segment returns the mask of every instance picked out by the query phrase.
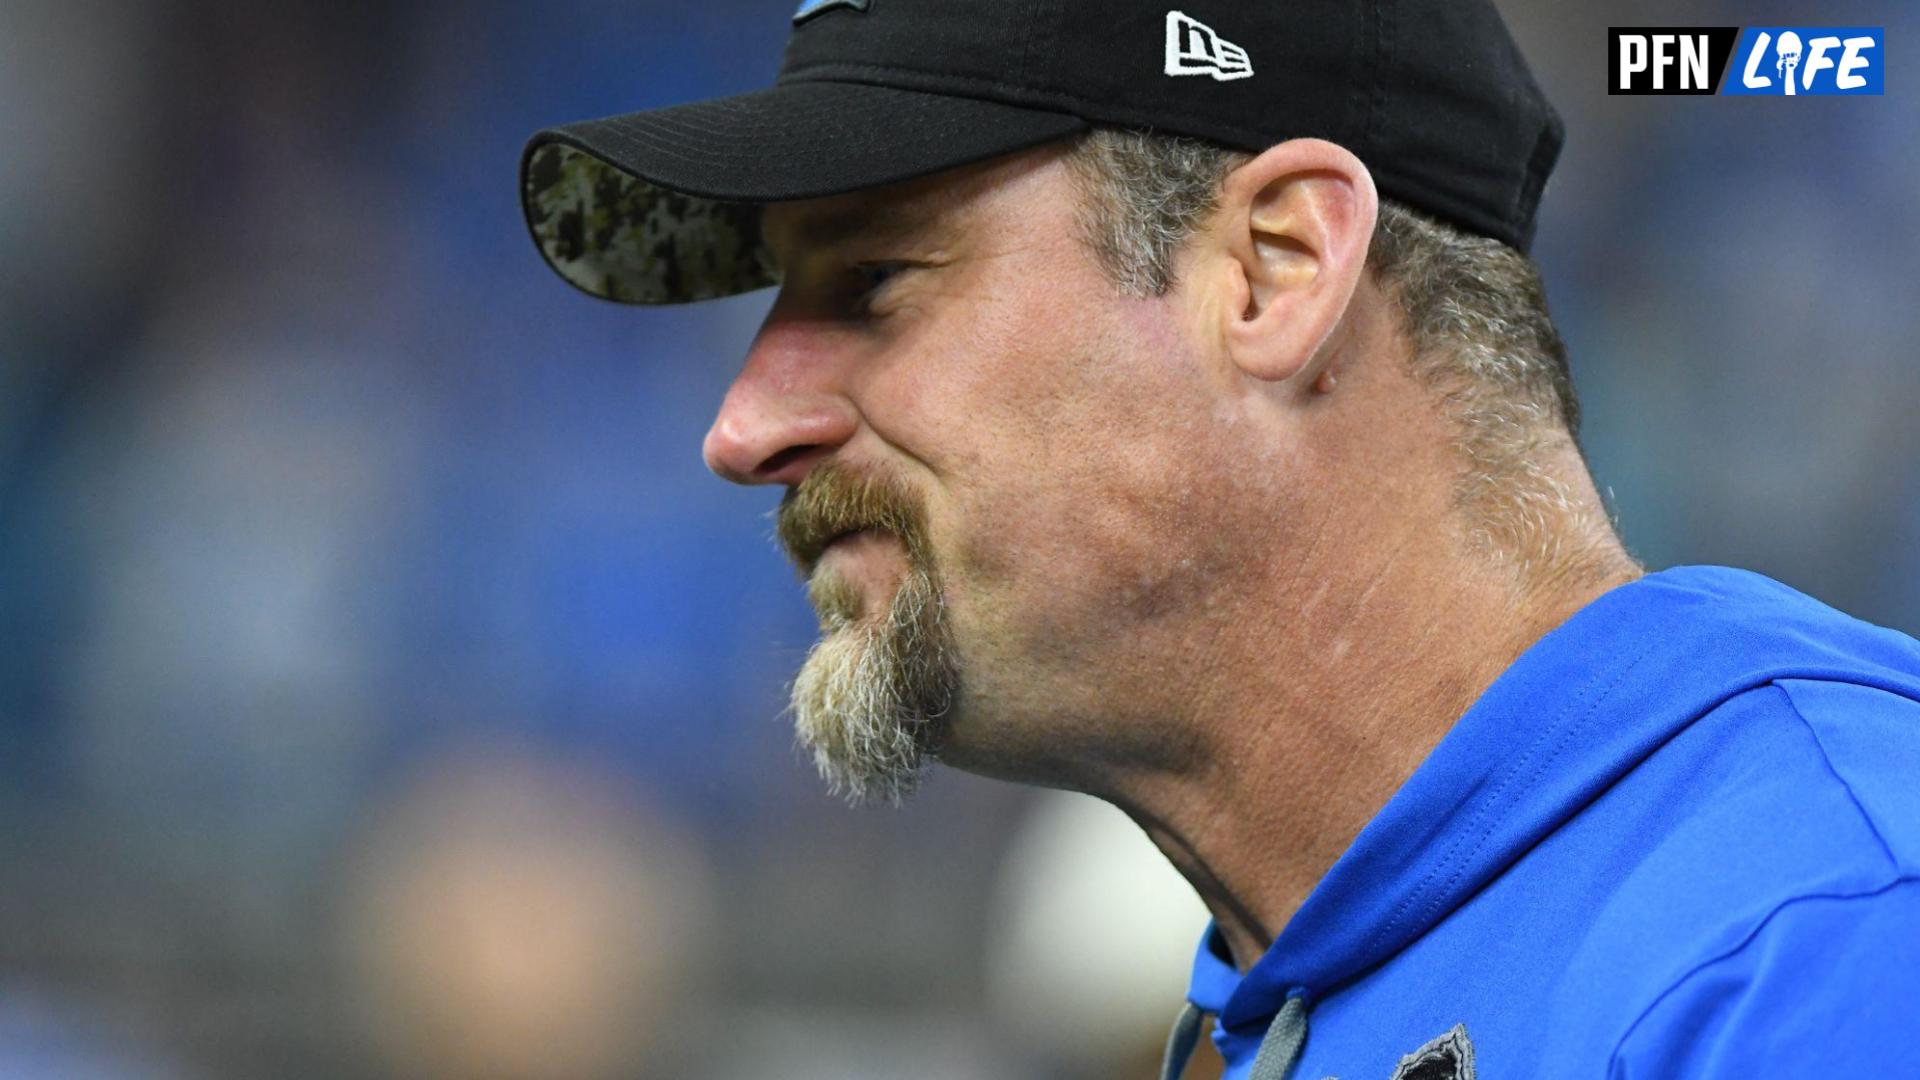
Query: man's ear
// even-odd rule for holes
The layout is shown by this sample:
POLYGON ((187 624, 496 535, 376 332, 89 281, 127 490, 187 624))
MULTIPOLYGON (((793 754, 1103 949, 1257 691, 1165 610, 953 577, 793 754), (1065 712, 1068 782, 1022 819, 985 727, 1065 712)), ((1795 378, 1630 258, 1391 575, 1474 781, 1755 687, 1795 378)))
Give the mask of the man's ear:
POLYGON ((1215 219, 1224 276, 1214 278, 1226 291, 1219 309, 1224 339, 1236 366, 1258 378, 1277 382, 1310 370, 1347 312, 1364 267, 1378 212, 1378 196, 1369 171, 1353 154, 1338 145, 1318 139, 1295 139, 1274 146, 1228 175, 1215 219))

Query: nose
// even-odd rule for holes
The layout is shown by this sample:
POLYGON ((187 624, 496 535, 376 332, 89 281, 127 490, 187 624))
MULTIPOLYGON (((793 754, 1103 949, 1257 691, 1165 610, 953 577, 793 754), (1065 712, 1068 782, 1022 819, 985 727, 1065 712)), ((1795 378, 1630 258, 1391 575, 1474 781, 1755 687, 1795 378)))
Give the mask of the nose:
POLYGON ((702 446, 707 467, 723 478, 739 484, 797 484, 816 464, 850 440, 858 428, 858 411, 840 387, 840 364, 832 354, 828 336, 810 331, 803 323, 782 321, 775 314, 756 338, 741 371, 729 389, 702 446))

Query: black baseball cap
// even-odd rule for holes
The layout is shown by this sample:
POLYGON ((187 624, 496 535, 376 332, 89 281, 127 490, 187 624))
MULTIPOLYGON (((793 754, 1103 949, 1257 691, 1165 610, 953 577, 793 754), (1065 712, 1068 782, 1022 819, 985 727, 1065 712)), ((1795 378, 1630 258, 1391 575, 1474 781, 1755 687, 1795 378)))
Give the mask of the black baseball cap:
POLYGON ((523 153, 520 183, 525 216, 541 253, 562 277, 592 295, 628 303, 677 303, 735 294, 776 283, 758 228, 764 203, 834 195, 909 180, 1062 139, 1099 125, 1186 136, 1253 153, 1295 137, 1320 137, 1348 148, 1367 166, 1382 194, 1524 252, 1531 242, 1538 199, 1563 142, 1563 128, 1489 0, 1159 0, 806 0, 800 6, 776 83, 757 92, 557 126, 535 134, 523 153))

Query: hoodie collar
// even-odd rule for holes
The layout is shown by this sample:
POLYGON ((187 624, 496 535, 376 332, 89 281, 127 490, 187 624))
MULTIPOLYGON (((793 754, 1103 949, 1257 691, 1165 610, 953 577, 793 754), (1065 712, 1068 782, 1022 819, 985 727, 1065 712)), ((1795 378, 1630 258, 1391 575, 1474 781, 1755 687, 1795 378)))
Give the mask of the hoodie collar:
POLYGON ((1262 1025, 1294 994, 1317 999, 1404 949, 1691 721, 1738 693, 1782 677, 1844 678, 1920 699, 1920 651, 1901 635, 1848 618, 1763 575, 1726 567, 1682 566, 1643 577, 1602 594, 1529 648, 1487 688, 1326 874, 1265 954, 1243 978, 1233 966, 1212 924, 1196 956, 1189 999, 1217 1016, 1225 1031, 1262 1025), (1850 632, 1837 636, 1835 619, 1850 623, 1850 632))

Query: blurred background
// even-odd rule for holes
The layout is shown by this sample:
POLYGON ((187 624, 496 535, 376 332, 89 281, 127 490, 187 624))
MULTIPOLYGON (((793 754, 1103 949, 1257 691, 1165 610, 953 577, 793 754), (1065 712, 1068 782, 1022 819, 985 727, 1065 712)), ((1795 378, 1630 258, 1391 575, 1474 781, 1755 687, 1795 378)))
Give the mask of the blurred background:
MULTIPOLYGON (((701 466, 699 442, 770 297, 650 311, 588 301, 543 267, 521 226, 514 179, 520 144, 538 126, 763 86, 776 70, 793 0, 454 1, 0 0, 0 1077, 1078 1078, 1149 1076, 1204 914, 1127 823, 1097 804, 943 773, 905 810, 849 811, 824 795, 778 714, 815 622, 769 531, 778 491, 730 489, 701 466)), ((1502 6, 1571 131, 1536 245, 1586 408, 1584 442, 1633 550, 1651 566, 1716 561, 1767 572, 1866 619, 1920 633, 1920 112, 1913 97, 1920 23, 1911 4, 1729 2, 1587 5, 1507 0, 1502 6), (1819 23, 1885 26, 1885 98, 1608 98, 1603 65, 1607 25, 1819 23)))

